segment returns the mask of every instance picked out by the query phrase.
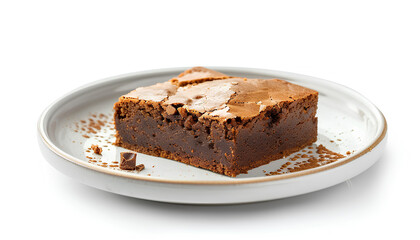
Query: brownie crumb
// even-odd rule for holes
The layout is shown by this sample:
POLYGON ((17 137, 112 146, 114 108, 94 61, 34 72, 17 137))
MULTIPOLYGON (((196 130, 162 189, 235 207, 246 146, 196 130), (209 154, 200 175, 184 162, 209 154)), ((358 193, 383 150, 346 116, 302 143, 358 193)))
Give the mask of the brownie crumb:
POLYGON ((102 155, 101 152, 102 154, 102 148, 97 145, 92 144, 91 147, 91 148, 94 152, 95 154, 102 155))
POLYGON ((120 155, 120 169, 125 170, 135 170, 136 168, 136 158, 137 154, 136 153, 128 152, 121 152, 120 155))
POLYGON ((145 168, 144 164, 140 164, 136 166, 135 169, 137 171, 141 171, 145 168))

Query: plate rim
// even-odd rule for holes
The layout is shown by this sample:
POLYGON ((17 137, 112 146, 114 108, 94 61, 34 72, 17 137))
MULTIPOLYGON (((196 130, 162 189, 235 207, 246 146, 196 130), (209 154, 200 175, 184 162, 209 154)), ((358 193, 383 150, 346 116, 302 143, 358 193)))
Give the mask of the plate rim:
POLYGON ((98 172, 104 173, 110 175, 142 181, 152 182, 191 185, 228 185, 249 184, 267 182, 271 182, 295 178, 327 171, 349 163, 361 157, 375 148, 386 136, 388 127, 386 119, 382 112, 371 102, 361 94, 350 88, 334 82, 306 75, 282 71, 256 68, 236 67, 226 67, 210 66, 207 68, 218 69, 229 71, 235 70, 240 71, 252 71, 258 73, 269 73, 308 78, 321 82, 335 85, 345 89, 357 95, 365 101, 372 104, 373 109, 377 110, 383 122, 382 131, 370 145, 363 149, 358 153, 346 159, 314 168, 282 175, 267 176, 248 178, 233 178, 222 180, 182 180, 166 179, 149 176, 135 175, 128 173, 113 170, 94 165, 70 155, 66 153, 56 146, 48 136, 44 127, 44 122, 50 111, 55 105, 65 98, 84 89, 100 84, 108 83, 119 80, 123 78, 138 76, 138 77, 146 75, 178 71, 183 71, 189 67, 165 68, 134 72, 123 74, 94 81, 77 88, 65 94, 54 101, 48 106, 44 110, 39 117, 37 125, 38 134, 41 138, 42 142, 46 145, 48 149, 63 159, 80 166, 98 172))

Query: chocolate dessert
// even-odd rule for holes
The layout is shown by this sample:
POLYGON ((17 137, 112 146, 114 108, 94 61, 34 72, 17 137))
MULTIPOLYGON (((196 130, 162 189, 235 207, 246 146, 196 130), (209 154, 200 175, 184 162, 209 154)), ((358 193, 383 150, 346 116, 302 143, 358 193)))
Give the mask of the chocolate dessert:
POLYGON ((174 160, 232 177, 295 152, 317 140, 317 119, 316 115, 318 96, 316 91, 278 79, 251 79, 230 76, 201 67, 197 67, 188 70, 176 77, 166 82, 136 89, 125 95, 121 96, 114 106, 115 113, 116 145, 142 153, 174 160))

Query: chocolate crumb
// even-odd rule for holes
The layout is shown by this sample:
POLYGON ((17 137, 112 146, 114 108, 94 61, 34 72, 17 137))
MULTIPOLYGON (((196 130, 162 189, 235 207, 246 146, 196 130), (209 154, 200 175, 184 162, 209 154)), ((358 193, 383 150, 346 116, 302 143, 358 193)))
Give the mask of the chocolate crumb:
POLYGON ((96 154, 101 155, 102 151, 102 148, 97 145, 92 144, 91 147, 91 148, 94 152, 96 154))
POLYGON ((137 171, 141 171, 145 168, 144 164, 140 164, 136 166, 135 169, 137 171))

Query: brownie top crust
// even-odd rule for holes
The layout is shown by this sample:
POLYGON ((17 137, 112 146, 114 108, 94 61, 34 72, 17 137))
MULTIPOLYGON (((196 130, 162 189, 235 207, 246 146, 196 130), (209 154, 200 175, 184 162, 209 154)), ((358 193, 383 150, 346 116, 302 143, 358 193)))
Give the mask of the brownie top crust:
POLYGON ((124 96, 124 97, 131 98, 136 98, 149 101, 161 102, 162 101, 169 96, 175 94, 177 90, 177 86, 170 83, 170 82, 167 82, 163 83, 157 83, 157 84, 145 87, 140 87, 136 89, 125 95, 124 96))
POLYGON ((236 117, 247 118, 257 116, 269 106, 273 106, 285 102, 292 102, 299 99, 318 94, 316 91, 278 79, 251 79, 235 77, 231 77, 215 71, 200 67, 195 67, 182 73, 176 78, 164 83, 159 83, 151 86, 138 88, 122 97, 123 98, 131 98, 148 101, 156 102, 164 106, 174 106, 181 107, 190 112, 195 112, 200 114, 204 118, 214 118, 223 120, 236 117))

